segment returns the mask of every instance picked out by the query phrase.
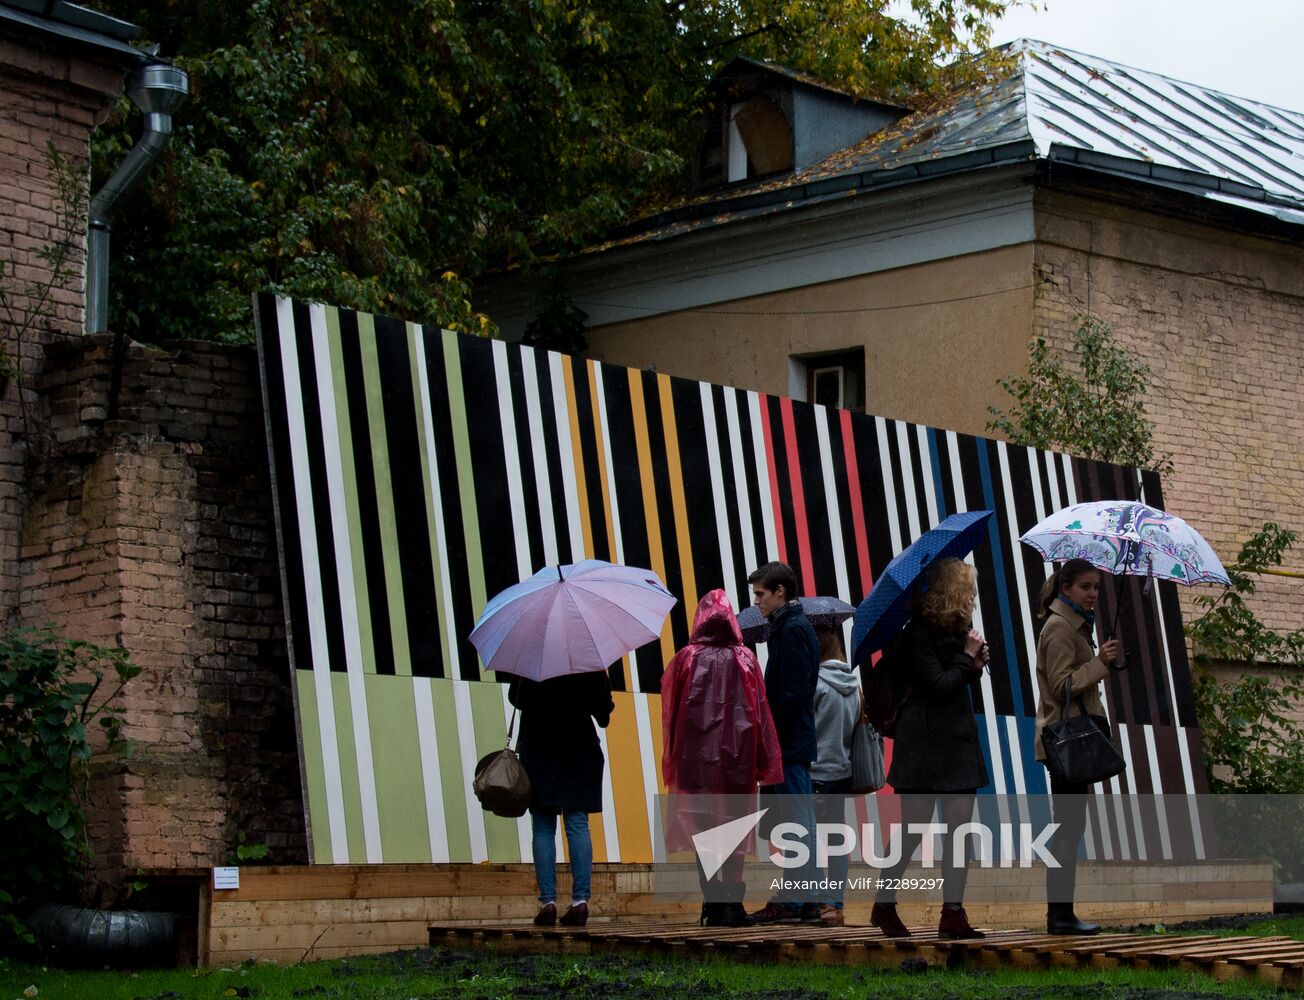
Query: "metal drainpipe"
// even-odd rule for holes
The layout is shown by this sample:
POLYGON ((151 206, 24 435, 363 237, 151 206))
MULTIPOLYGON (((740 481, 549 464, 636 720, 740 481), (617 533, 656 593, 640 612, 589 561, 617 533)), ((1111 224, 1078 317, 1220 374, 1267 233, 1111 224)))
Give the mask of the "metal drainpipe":
POLYGON ((167 148, 172 135, 172 114, 188 95, 188 76, 183 70, 169 64, 155 63, 134 71, 127 81, 127 95, 144 116, 144 128, 140 138, 116 171, 90 202, 87 268, 86 332, 91 335, 107 329, 110 227, 120 201, 135 188, 167 148))

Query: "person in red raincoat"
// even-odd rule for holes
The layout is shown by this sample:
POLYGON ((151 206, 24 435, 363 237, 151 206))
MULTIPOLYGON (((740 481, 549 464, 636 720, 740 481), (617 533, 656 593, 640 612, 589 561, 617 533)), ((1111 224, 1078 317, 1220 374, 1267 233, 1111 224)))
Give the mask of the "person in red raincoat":
MULTIPOLYGON (((692 834, 740 817, 738 798, 723 800, 721 796, 755 796, 759 784, 776 784, 782 781, 782 755, 766 695, 764 677, 753 652, 744 645, 736 617, 725 592, 717 588, 702 598, 695 615, 689 644, 677 652, 663 674, 661 685, 663 725, 663 778, 671 797, 666 847, 671 851, 693 849, 692 834)), ((708 925, 741 926, 752 922, 741 905, 745 891, 742 875, 747 837, 711 878, 698 860, 699 877, 704 897, 702 922, 708 925)))

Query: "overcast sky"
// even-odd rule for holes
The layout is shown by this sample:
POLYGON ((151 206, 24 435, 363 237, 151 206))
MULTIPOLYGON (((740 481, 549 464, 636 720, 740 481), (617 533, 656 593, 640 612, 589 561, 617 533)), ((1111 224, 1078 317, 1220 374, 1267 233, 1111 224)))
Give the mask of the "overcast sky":
POLYGON ((1013 11, 995 24, 994 41, 997 45, 1020 37, 1034 38, 1127 65, 1296 111, 1304 111, 1304 0, 1038 0, 1036 12, 1026 7, 1013 11))

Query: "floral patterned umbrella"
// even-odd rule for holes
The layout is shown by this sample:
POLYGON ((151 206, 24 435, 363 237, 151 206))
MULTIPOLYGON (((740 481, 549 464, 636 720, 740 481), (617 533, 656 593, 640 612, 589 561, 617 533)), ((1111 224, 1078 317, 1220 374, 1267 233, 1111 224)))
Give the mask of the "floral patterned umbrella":
POLYGON ((1056 512, 1022 535, 1019 540, 1035 549, 1049 562, 1061 562, 1081 557, 1103 571, 1118 575, 1144 576, 1189 585, 1208 583, 1231 584, 1225 569, 1204 538, 1181 518, 1136 501, 1105 500, 1077 504, 1056 512))

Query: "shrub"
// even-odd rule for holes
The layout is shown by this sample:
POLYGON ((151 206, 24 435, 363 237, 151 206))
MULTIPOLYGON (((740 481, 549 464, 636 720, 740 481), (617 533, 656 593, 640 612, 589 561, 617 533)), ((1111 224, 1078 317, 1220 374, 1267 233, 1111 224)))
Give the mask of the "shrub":
POLYGON ((101 751, 123 755, 131 749, 121 736, 122 712, 115 700, 125 684, 141 671, 124 649, 104 647, 63 637, 48 627, 41 629, 11 629, 0 632, 0 825, 5 831, 0 865, 0 942, 31 938, 18 917, 34 901, 71 891, 84 873, 91 854, 85 831, 84 809, 93 749, 89 726, 97 725, 104 735, 101 751))
POLYGON ((1233 585, 1216 593, 1201 593, 1194 602, 1204 610, 1186 629, 1195 651, 1195 696, 1211 791, 1243 793, 1304 793, 1304 744, 1300 744, 1293 715, 1304 700, 1304 687, 1295 669, 1304 664, 1304 629, 1282 634, 1263 625, 1246 602, 1255 593, 1254 575, 1281 564, 1282 558, 1296 539, 1295 533, 1269 522, 1244 544, 1235 563, 1227 568, 1233 585), (1218 663, 1248 671, 1235 680, 1219 680, 1211 670, 1218 663))

